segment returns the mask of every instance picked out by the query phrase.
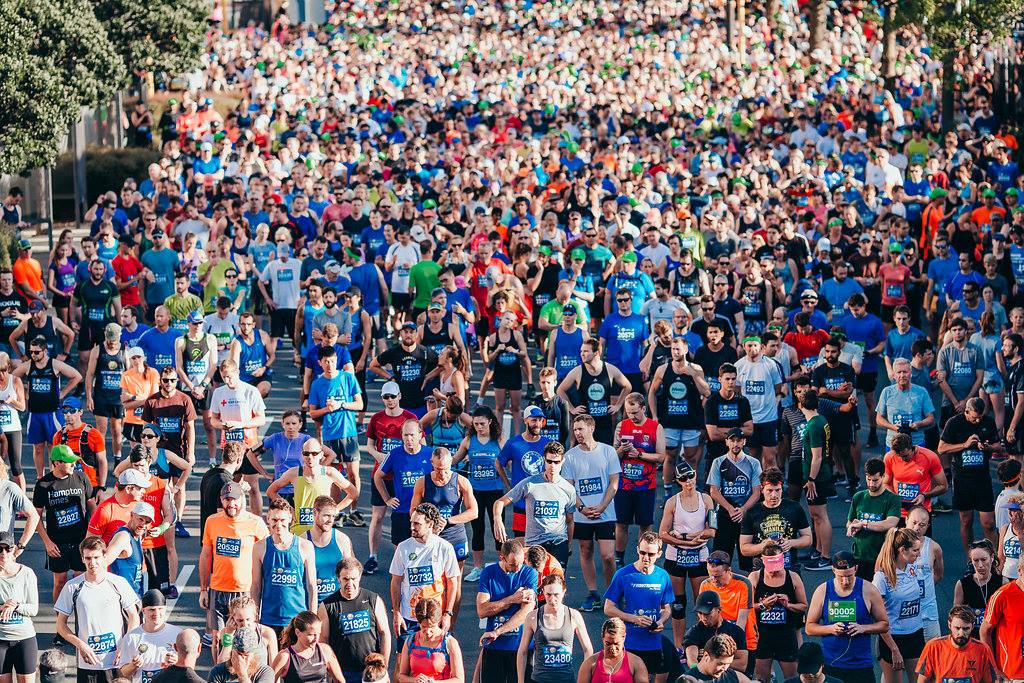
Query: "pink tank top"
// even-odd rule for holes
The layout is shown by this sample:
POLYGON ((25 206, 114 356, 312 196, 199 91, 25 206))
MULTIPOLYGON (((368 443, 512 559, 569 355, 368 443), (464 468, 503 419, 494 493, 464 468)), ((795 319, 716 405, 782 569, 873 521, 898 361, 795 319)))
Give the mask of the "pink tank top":
POLYGON ((598 658, 592 673, 591 683, 633 683, 633 678, 628 665, 628 652, 624 654, 619 667, 615 672, 609 674, 605 669, 604 664, 604 652, 602 649, 598 654, 598 658))

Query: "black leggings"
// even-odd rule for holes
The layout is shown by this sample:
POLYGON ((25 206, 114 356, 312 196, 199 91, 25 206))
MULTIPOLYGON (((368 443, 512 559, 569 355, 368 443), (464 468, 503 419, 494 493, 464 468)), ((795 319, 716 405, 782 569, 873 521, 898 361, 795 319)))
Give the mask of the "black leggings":
POLYGON ((162 588, 169 587, 171 580, 169 573, 169 565, 168 550, 166 546, 159 546, 146 549, 143 552, 146 562, 146 566, 150 588, 162 588))
POLYGON ((0 640, 0 674, 5 675, 16 673, 22 675, 30 675, 36 672, 38 660, 38 649, 37 640, 35 636, 18 641, 0 640))
MULTIPOLYGON (((366 366, 364 365, 363 369, 355 372, 355 374, 364 405, 364 409, 368 407, 368 397, 366 391, 366 366)), ((360 359, 366 351, 365 347, 360 346, 353 349, 349 349, 353 364, 358 364, 360 359)))
MULTIPOLYGON (((478 552, 485 550, 485 514, 489 518, 493 537, 494 524, 493 505, 505 492, 499 490, 474 492, 478 507, 478 516, 471 521, 472 537, 472 550, 478 552)), ((495 549, 499 546, 495 540, 495 549)))
POLYGON ((19 476, 23 474, 22 457, 22 432, 19 431, 3 433, 6 438, 6 445, 4 449, 5 461, 10 471, 11 476, 19 476))

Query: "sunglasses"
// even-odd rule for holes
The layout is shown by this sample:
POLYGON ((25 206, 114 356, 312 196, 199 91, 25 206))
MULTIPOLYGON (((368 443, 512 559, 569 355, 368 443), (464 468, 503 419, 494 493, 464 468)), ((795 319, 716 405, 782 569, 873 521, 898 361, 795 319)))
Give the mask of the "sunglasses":
POLYGON ((382 399, 386 400, 390 400, 398 398, 398 396, 394 394, 382 394, 382 399))
POLYGON ((545 463, 549 464, 558 465, 563 463, 563 460, 559 459, 545 459, 545 463))
POLYGON ((702 307, 701 310, 705 312, 714 312, 716 308, 712 307, 702 307))
POLYGON ((617 302, 624 302, 628 303, 632 301, 632 299, 627 297, 623 298, 616 298, 617 302))
POLYGON ((81 411, 81 409, 77 408, 67 407, 65 407, 60 410, 64 414, 71 414, 76 413, 81 411))
POLYGON ((177 378, 171 377, 167 377, 165 378, 161 378, 161 383, 175 383, 177 382, 177 378))
POLYGON ((308 456, 320 455, 324 453, 323 452, 322 450, 303 450, 301 455, 308 456))
POLYGON ((641 557, 657 557, 660 553, 660 551, 650 552, 638 550, 638 555, 641 557))
POLYGON ((159 437, 155 434, 151 433, 145 433, 141 434, 141 439, 156 439, 159 437))
POLYGON ((696 478, 696 473, 692 473, 687 475, 681 476, 677 478, 678 481, 683 482, 697 479, 696 478))
POLYGON ((41 350, 30 350, 30 355, 34 356, 41 355, 45 352, 41 350))

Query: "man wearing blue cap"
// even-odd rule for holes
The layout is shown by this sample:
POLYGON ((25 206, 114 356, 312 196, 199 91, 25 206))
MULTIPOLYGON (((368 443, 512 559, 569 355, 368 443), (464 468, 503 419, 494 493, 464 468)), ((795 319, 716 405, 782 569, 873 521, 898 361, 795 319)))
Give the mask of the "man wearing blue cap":
POLYGON ((218 355, 218 345, 215 335, 202 329, 205 319, 201 311, 192 310, 186 318, 188 328, 187 333, 175 340, 175 367, 183 392, 189 395, 197 412, 202 414, 209 454, 209 462, 215 462, 215 441, 209 406, 210 388, 217 365, 218 355))
POLYGON ((53 435, 52 445, 68 445, 76 455, 81 456, 78 466, 86 475, 97 493, 104 490, 107 477, 108 465, 105 449, 105 441, 102 432, 83 421, 83 403, 76 397, 70 396, 65 398, 61 404, 61 410, 65 424, 53 435))

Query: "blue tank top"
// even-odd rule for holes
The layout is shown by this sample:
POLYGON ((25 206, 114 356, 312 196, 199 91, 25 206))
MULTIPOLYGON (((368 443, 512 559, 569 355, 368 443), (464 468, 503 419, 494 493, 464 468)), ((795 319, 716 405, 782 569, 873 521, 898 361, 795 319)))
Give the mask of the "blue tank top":
MULTIPOLYGON (((316 582, 319 602, 323 601, 338 590, 336 571, 337 564, 345 558, 337 542, 337 530, 332 529, 330 541, 322 548, 313 543, 315 555, 315 562, 317 578, 316 582)), ((311 531, 306 531, 306 538, 313 542, 311 531)))
POLYGON ((294 536, 288 550, 279 550, 274 543, 272 537, 267 537, 265 553, 262 566, 262 605, 260 623, 274 627, 282 627, 288 624, 295 615, 307 608, 303 557, 300 554, 298 537, 294 536))
POLYGON ((348 345, 349 350, 361 348, 364 344, 363 337, 363 331, 361 319, 361 314, 364 309, 360 308, 350 314, 352 331, 351 341, 348 345))
POLYGON ((577 328, 573 333, 568 333, 559 327, 555 340, 554 363, 558 380, 561 381, 572 369, 581 364, 580 354, 579 352, 583 342, 582 328, 577 328))
MULTIPOLYGON (((424 482, 424 496, 423 501, 434 504, 438 509, 443 519, 448 520, 451 516, 459 514, 463 511, 463 502, 458 489, 459 474, 453 472, 451 478, 445 486, 439 486, 434 483, 430 474, 426 475, 424 482)), ((454 546, 467 543, 468 538, 464 524, 446 525, 439 535, 454 546)))
POLYGON ((897 570, 895 587, 890 585, 884 575, 876 571, 874 584, 880 589, 889 618, 890 630, 893 635, 906 635, 911 634, 923 628, 922 617, 922 604, 925 593, 925 587, 923 583, 919 583, 911 565, 904 570, 897 570))
POLYGON ((497 459, 501 449, 496 440, 491 440, 486 443, 481 443, 475 434, 470 439, 468 450, 468 476, 474 489, 484 491, 503 490, 503 484, 497 473, 497 459))
POLYGON ((301 355, 304 357, 313 344, 313 322, 315 317, 325 310, 325 306, 314 307, 307 301, 304 305, 303 330, 303 340, 301 348, 301 355))
MULTIPOLYGON (((851 637, 830 635, 822 637, 821 643, 824 653, 826 666, 844 669, 873 669, 874 657, 872 653, 872 637, 866 633, 851 637)), ((827 625, 839 622, 857 623, 867 625, 874 623, 863 597, 863 579, 856 578, 851 594, 845 597, 839 596, 834 587, 834 580, 827 580, 826 591, 819 624, 827 625)))
MULTIPOLYGON (((351 282, 361 290, 363 306, 372 317, 381 311, 379 279, 376 266, 371 262, 367 262, 352 268, 348 275, 351 282)), ((372 259, 372 255, 367 257, 372 259)))
POLYGON ((261 335, 258 330, 254 334, 254 341, 251 345, 245 342, 241 335, 235 335, 240 344, 239 367, 240 373, 240 379, 245 382, 249 383, 254 379, 253 372, 267 364, 268 356, 261 335))
POLYGON ((465 428, 457 418, 451 425, 444 425, 441 416, 444 410, 439 410, 437 417, 431 428, 431 445, 434 447, 447 447, 454 453, 462 442, 465 436, 465 428))
POLYGON ((136 593, 141 597, 143 593, 143 557, 141 543, 128 527, 121 527, 113 535, 128 534, 131 550, 131 554, 127 557, 115 559, 109 566, 109 571, 126 579, 136 593))

